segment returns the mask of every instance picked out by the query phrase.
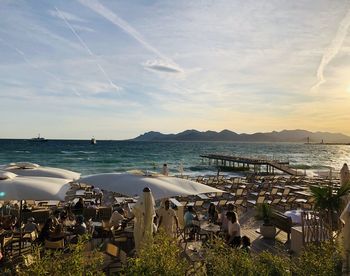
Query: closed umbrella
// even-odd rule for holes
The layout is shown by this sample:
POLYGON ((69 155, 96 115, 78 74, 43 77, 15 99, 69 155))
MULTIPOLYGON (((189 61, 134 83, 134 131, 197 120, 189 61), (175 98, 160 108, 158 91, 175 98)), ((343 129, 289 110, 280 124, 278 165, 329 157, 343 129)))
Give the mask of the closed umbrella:
POLYGON ((134 230, 134 234, 135 246, 136 252, 139 252, 141 244, 147 244, 152 241, 153 237, 153 219, 156 214, 155 211, 155 202, 152 193, 148 187, 144 188, 142 196, 138 200, 133 208, 132 212, 135 216, 134 230))
POLYGON ((344 185, 350 181, 350 172, 347 164, 345 162, 344 164, 340 171, 340 184, 343 185, 344 185))
POLYGON ((195 195, 205 193, 213 193, 224 192, 224 191, 199 183, 189 180, 175 177, 156 175, 137 175, 125 173, 106 173, 102 174, 99 174, 82 177, 79 181, 86 184, 95 186, 101 189, 119 193, 128 196, 140 196, 144 188, 148 187, 151 189, 153 196, 156 200, 176 196, 182 196, 195 195))
POLYGON ((31 176, 44 177, 61 178, 66 179, 75 180, 79 179, 80 175, 80 173, 74 172, 72 171, 59 168, 50 167, 42 166, 39 165, 34 163, 24 162, 19 162, 15 163, 9 163, 5 169, 5 170, 16 174, 22 176, 31 176))

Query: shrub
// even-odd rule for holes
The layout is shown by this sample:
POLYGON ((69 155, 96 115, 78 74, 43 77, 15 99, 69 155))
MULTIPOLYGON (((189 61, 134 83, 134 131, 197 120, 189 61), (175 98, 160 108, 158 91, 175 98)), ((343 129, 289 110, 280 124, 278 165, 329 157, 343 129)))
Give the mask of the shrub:
POLYGON ((43 251, 39 246, 35 248, 31 256, 30 265, 21 267, 18 269, 17 274, 21 276, 44 275, 105 275, 101 270, 103 262, 103 258, 102 253, 96 251, 90 252, 92 254, 86 255, 84 251, 87 241, 82 239, 75 245, 70 245, 66 254, 64 251, 53 251, 47 250, 43 251))
POLYGON ((138 255, 138 257, 129 259, 128 264, 124 269, 123 274, 128 275, 168 275, 172 276, 179 275, 185 275, 187 270, 189 269, 189 265, 186 261, 181 255, 181 249, 178 244, 176 240, 168 236, 161 228, 160 231, 154 236, 153 243, 147 244, 147 243, 142 246, 138 255))
POLYGON ((297 275, 304 276, 318 275, 317 276, 341 275, 342 265, 342 258, 340 249, 333 243, 329 242, 325 242, 317 245, 315 244, 307 246, 298 257, 293 260, 294 266, 293 272, 297 275))

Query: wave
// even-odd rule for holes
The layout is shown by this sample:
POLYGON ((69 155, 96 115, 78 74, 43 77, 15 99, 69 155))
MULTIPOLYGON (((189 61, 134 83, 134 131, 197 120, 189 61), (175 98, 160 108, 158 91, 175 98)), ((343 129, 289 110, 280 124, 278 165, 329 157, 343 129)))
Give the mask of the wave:
POLYGON ((30 154, 31 152, 27 150, 15 150, 12 152, 17 153, 25 153, 30 154))

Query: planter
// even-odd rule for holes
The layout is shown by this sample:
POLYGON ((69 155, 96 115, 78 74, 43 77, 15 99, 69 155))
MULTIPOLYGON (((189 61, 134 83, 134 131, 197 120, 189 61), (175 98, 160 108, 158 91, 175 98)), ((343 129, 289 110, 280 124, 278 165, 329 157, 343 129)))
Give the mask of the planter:
POLYGON ((276 235, 276 227, 272 225, 261 225, 260 228, 260 232, 263 237, 269 239, 274 239, 276 235))

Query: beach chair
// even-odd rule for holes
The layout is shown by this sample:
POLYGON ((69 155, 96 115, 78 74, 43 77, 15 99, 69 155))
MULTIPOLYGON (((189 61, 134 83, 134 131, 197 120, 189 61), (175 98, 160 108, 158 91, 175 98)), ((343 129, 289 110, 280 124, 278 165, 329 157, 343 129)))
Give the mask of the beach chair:
POLYGON ((247 204, 248 203, 251 205, 255 206, 259 204, 263 204, 265 201, 265 196, 260 196, 255 200, 247 200, 247 204))
POLYGON ((64 249, 65 243, 64 244, 64 239, 60 239, 62 240, 55 241, 51 241, 45 240, 44 248, 47 249, 53 249, 55 250, 64 249))
POLYGON ((111 275, 121 271, 122 270, 121 251, 117 245, 111 243, 107 243, 105 252, 104 269, 103 269, 106 273, 107 275, 111 275))
POLYGON ((283 209, 286 210, 288 206, 290 210, 291 209, 296 199, 296 197, 295 196, 291 196, 286 199, 284 198, 281 199, 280 204, 281 206, 282 204, 283 209))

